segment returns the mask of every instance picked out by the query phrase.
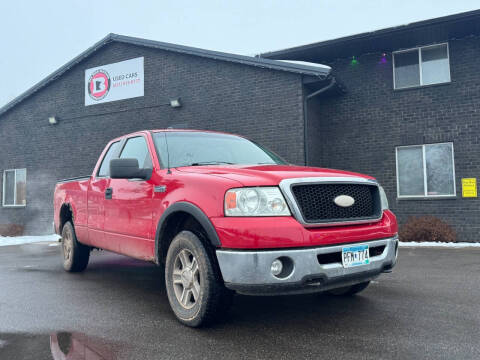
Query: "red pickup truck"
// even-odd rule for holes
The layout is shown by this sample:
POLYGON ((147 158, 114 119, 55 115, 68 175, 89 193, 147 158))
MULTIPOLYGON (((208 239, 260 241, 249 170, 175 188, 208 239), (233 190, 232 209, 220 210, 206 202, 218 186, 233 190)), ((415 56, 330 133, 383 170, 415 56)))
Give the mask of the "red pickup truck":
POLYGON ((273 295, 324 291, 336 295, 352 295, 365 289, 371 280, 383 272, 390 272, 396 262, 398 245, 396 217, 388 208, 388 201, 382 188, 373 177, 344 171, 291 165, 269 150, 241 136, 215 132, 183 130, 154 130, 137 132, 112 140, 101 154, 91 176, 60 181, 56 186, 54 197, 54 229, 62 238, 63 266, 67 272, 85 271, 92 248, 104 249, 165 266, 165 280, 169 302, 177 318, 186 325, 197 326, 210 322, 227 310, 235 292, 252 295, 273 295))

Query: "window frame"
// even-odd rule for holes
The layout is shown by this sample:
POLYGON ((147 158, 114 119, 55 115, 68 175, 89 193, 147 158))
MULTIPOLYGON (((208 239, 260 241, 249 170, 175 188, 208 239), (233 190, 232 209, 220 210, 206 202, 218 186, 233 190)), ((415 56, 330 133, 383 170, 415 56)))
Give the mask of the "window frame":
POLYGON ((25 185, 27 182, 27 169, 25 168, 20 168, 16 169, 5 169, 3 172, 2 194, 2 207, 9 208, 21 208, 26 207, 26 193, 25 196, 25 204, 6 204, 5 201, 5 197, 6 191, 5 193, 6 183, 6 173, 12 171, 14 172, 14 202, 16 202, 17 188, 17 171, 24 170, 25 172, 25 185))
POLYGON ((456 188, 455 160, 454 155, 454 146, 453 142, 443 142, 439 143, 418 144, 412 145, 396 146, 395 151, 396 161, 396 165, 397 199, 402 200, 407 199, 436 199, 455 198, 457 197, 456 188), (428 194, 427 181, 426 152, 425 151, 426 146, 435 145, 442 145, 445 144, 451 144, 452 160, 453 191, 453 194, 430 195, 428 194), (423 175, 424 191, 424 195, 400 195, 399 171, 398 164, 398 150, 402 148, 410 148, 412 147, 422 147, 422 155, 423 175))
POLYGON ((451 72, 449 50, 449 42, 443 42, 445 43, 431 44, 432 45, 419 46, 407 49, 399 50, 392 52, 392 61, 393 83, 393 90, 400 90, 416 88, 432 86, 443 84, 447 84, 451 83, 451 72), (449 76, 449 80, 441 82, 430 84, 423 84, 422 67, 422 49, 441 46, 446 44, 447 49, 448 71, 449 76), (420 83, 419 85, 415 85, 397 88, 396 86, 395 71, 395 54, 410 52, 414 51, 413 50, 417 51, 419 62, 419 75, 420 83))

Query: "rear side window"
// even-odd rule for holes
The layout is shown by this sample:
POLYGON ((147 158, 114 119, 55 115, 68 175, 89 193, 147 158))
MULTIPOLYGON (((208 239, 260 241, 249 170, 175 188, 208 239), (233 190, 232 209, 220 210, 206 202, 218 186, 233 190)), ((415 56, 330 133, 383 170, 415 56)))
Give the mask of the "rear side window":
POLYGON ((120 158, 132 158, 138 160, 139 168, 152 168, 152 163, 150 155, 148 149, 147 144, 144 138, 140 136, 141 137, 136 137, 128 139, 121 153, 120 158))
POLYGON ((110 166, 110 161, 114 156, 117 153, 120 142, 118 141, 116 142, 111 144, 111 145, 104 157, 97 176, 108 176, 109 174, 110 169, 109 164, 110 166))

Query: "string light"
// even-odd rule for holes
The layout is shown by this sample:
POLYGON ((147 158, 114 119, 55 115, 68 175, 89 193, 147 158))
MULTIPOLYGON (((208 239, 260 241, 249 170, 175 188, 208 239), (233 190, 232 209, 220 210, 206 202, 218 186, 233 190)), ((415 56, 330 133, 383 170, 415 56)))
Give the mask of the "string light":
POLYGON ((352 56, 351 65, 354 66, 358 64, 358 60, 354 57, 356 56, 352 56))
POLYGON ((382 56, 379 63, 381 64, 385 64, 387 63, 386 54, 387 53, 382 53, 382 56))

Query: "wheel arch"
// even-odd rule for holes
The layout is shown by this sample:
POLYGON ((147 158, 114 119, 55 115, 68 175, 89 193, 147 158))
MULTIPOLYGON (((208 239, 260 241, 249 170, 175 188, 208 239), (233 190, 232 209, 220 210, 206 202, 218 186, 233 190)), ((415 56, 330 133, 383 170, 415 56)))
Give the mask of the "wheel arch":
POLYGON ((74 218, 74 214, 73 209, 70 203, 63 203, 60 209, 59 216, 58 234, 61 234, 64 226, 66 222, 71 221, 73 226, 74 218))
POLYGON ((180 229, 185 222, 193 219, 202 229, 208 242, 215 248, 220 247, 221 243, 217 233, 213 225, 205 213, 197 206, 189 202, 181 201, 182 202, 177 202, 168 207, 162 215, 158 223, 155 236, 155 261, 157 264, 161 264, 165 258, 168 247, 166 247, 172 239, 172 236, 176 235, 175 232, 180 229))

